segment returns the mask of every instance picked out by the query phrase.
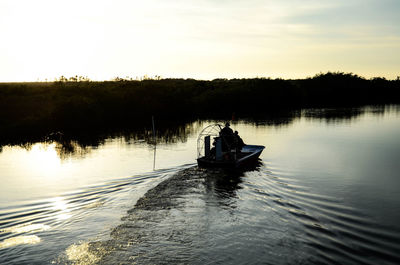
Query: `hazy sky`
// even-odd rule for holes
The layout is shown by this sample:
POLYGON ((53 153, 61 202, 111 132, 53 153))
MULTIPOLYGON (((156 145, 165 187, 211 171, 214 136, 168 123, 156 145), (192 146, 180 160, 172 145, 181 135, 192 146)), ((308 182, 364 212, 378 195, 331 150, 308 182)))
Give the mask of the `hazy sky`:
POLYGON ((106 0, 0 0, 0 81, 30 81, 50 79, 61 76, 83 75, 98 80, 107 80, 117 76, 148 76, 177 77, 203 79, 243 77, 273 77, 294 78, 312 76, 320 72, 335 71, 352 72, 368 78, 378 76, 393 79, 400 75, 400 0, 183 0, 106 0))

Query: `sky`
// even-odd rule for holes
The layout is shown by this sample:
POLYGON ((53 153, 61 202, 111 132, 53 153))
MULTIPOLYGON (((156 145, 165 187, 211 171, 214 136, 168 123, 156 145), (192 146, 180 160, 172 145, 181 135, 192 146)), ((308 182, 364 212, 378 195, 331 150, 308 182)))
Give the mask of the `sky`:
POLYGON ((396 79, 400 74, 400 0, 144 0, 0 0, 0 82, 50 80, 62 76, 87 76, 93 80, 109 80, 115 77, 127 77, 160 76, 164 78, 193 78, 198 79, 271 77, 276 78, 303 78, 330 71, 351 72, 367 78, 378 77, 396 79))

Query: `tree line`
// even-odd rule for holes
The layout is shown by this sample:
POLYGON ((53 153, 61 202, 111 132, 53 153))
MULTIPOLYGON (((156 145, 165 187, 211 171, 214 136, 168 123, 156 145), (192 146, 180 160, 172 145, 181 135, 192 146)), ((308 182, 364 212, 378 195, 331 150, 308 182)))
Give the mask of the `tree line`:
POLYGON ((99 82, 91 81, 87 77, 62 78, 54 82, 18 83, 0 83, 0 133, 3 138, 18 135, 42 135, 57 131, 83 133, 94 130, 109 131, 139 127, 153 116, 157 117, 158 122, 168 123, 184 120, 204 118, 231 119, 233 113, 237 117, 260 117, 280 112, 306 108, 359 106, 374 104, 400 104, 400 80, 387 80, 383 78, 366 79, 351 73, 334 73, 328 72, 304 79, 292 79, 288 80, 265 78, 239 79, 217 79, 210 81, 187 79, 175 79, 149 78, 141 80, 120 79, 99 82))

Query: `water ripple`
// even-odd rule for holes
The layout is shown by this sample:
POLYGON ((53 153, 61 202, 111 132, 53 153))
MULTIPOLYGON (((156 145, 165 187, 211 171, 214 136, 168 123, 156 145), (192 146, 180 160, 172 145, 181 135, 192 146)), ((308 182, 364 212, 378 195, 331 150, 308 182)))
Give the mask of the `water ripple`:
POLYGON ((385 227, 375 222, 365 214, 347 205, 338 199, 324 195, 312 193, 305 187, 298 185, 297 181, 287 176, 281 176, 268 170, 260 175, 261 179, 248 184, 247 188, 251 189, 255 196, 264 199, 267 204, 272 203, 284 212, 279 214, 284 218, 300 223, 306 230, 298 229, 299 236, 303 238, 305 243, 318 252, 319 262, 333 264, 337 263, 364 264, 375 264, 381 262, 388 264, 397 264, 400 260, 400 233, 389 227, 385 227), (288 214, 293 218, 288 218, 288 214))
POLYGON ((36 244, 40 242, 40 238, 36 234, 49 230, 53 230, 59 227, 64 226, 68 223, 77 221, 86 215, 90 214, 90 211, 112 200, 118 192, 127 191, 129 187, 137 187, 155 179, 161 179, 170 174, 191 165, 184 165, 180 167, 169 169, 164 169, 136 176, 119 179, 111 182, 94 185, 78 190, 70 192, 54 198, 48 198, 36 201, 32 201, 18 205, 4 207, 0 209, 0 248, 8 248, 23 244, 36 244))

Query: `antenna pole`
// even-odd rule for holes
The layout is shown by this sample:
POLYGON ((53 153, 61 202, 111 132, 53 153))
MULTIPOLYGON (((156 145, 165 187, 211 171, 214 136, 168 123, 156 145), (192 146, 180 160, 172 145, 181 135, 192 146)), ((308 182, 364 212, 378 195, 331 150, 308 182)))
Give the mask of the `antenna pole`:
POLYGON ((155 127, 154 116, 152 116, 152 120, 153 134, 154 150, 153 168, 153 172, 155 169, 156 153, 156 138, 155 127))

